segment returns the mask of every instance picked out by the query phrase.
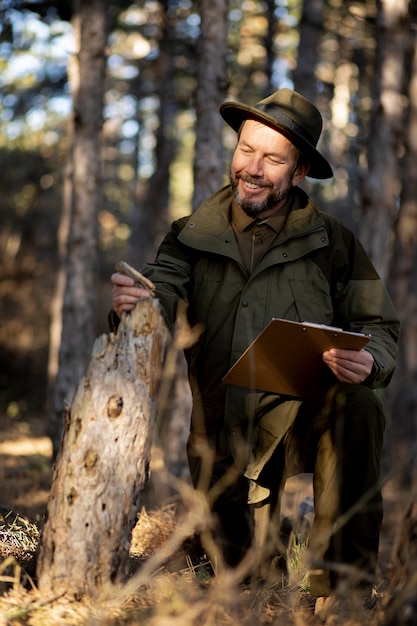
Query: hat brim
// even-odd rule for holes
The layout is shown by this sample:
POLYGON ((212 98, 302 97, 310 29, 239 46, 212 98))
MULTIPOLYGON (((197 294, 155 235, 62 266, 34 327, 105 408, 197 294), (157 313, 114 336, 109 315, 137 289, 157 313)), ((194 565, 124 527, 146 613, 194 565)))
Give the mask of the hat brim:
POLYGON ((232 101, 228 102, 224 102, 220 107, 220 112, 223 118, 230 127, 237 132, 243 122, 249 119, 255 120, 267 125, 287 137, 300 150, 309 158, 311 165, 308 173, 308 177, 319 179, 325 179, 333 177, 333 172, 331 167, 327 160, 322 156, 315 146, 294 130, 280 124, 273 117, 254 107, 249 106, 232 101))

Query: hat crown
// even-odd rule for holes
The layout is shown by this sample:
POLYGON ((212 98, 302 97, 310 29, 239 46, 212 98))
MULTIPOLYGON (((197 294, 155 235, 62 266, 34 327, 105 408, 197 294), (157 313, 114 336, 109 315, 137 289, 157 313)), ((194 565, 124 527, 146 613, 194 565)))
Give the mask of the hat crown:
POLYGON ((220 112, 226 122, 237 132, 246 120, 251 119, 267 125, 285 136, 303 153, 308 157, 310 164, 308 176, 314 178, 331 178, 333 174, 332 169, 326 158, 316 148, 322 129, 322 117, 318 109, 312 103, 299 93, 286 88, 282 88, 259 102, 254 106, 247 105, 233 101, 224 102, 220 107, 220 112))
POLYGON ((290 121, 293 125, 297 125, 298 129, 294 128, 300 134, 304 136, 306 140, 313 145, 316 146, 321 134, 322 126, 322 117, 318 109, 309 101, 300 94, 291 90, 286 88, 282 88, 256 104, 255 108, 260 110, 280 124, 290 121), (283 116, 287 116, 288 120, 284 120, 283 116))

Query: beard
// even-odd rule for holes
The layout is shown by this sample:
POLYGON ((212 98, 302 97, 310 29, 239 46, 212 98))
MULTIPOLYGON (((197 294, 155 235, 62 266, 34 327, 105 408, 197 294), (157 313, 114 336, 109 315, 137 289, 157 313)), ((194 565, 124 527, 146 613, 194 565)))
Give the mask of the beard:
POLYGON ((270 193, 268 195, 263 201, 256 201, 249 199, 242 198, 239 193, 238 188, 238 184, 239 178, 248 182, 259 184, 260 181, 249 177, 236 176, 230 175, 230 180, 233 197, 241 209, 250 217, 255 218, 270 210, 275 208, 279 205, 285 203, 292 191, 293 187, 291 182, 292 176, 290 177, 281 184, 279 188, 275 187, 271 187, 270 193))

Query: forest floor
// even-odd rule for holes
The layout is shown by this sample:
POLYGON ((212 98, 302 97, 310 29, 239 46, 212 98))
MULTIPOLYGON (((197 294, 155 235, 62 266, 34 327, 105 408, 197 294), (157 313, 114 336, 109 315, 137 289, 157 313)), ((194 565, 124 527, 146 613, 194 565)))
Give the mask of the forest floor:
MULTIPOLYGON (((40 596, 29 568, 29 576, 8 558, 8 549, 0 537, 0 593, 0 625, 48 626, 54 624, 108 626, 140 624, 150 626, 217 626, 238 624, 254 626, 268 624, 287 626, 316 626, 321 623, 313 614, 311 598, 296 583, 281 590, 277 584, 269 586, 242 586, 229 572, 213 577, 211 565, 203 553, 194 552, 193 541, 180 543, 168 554, 158 557, 183 523, 186 511, 169 489, 161 489, 162 480, 158 470, 163 465, 161 453, 156 449, 153 458, 153 476, 143 496, 143 509, 133 533, 131 552, 133 570, 154 559, 154 566, 145 581, 137 577, 138 585, 134 592, 115 590, 97 600, 85 602, 70 602, 62 599, 48 600, 40 596)), ((45 513, 51 479, 51 444, 42 421, 37 415, 20 420, 1 414, 0 419, 0 512, 10 508, 38 528, 45 513)), ((399 612, 406 603, 397 590, 390 587, 393 551, 404 514, 410 501, 410 494, 399 491, 392 480, 386 480, 383 491, 385 514, 381 537, 379 565, 379 594, 375 606, 364 614, 353 611, 329 618, 327 624, 351 626, 366 623, 387 626, 416 623, 403 621, 399 612)), ((284 511, 290 516, 303 498, 311 492, 309 481, 301 478, 285 490, 284 511)))

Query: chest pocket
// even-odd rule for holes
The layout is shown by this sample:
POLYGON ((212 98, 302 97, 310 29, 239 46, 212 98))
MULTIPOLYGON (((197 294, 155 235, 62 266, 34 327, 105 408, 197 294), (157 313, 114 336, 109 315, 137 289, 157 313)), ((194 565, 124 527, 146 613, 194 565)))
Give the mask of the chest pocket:
POLYGON ((324 279, 312 280, 289 279, 289 284, 292 294, 299 321, 307 321, 317 323, 331 324, 333 319, 333 308, 329 285, 324 279))
POLYGON ((190 310, 194 323, 198 322, 207 327, 211 326, 208 321, 215 322, 216 327, 221 327, 229 317, 234 318, 239 301, 245 282, 244 275, 236 264, 214 256, 202 256, 195 265, 193 273, 190 300, 190 310))

